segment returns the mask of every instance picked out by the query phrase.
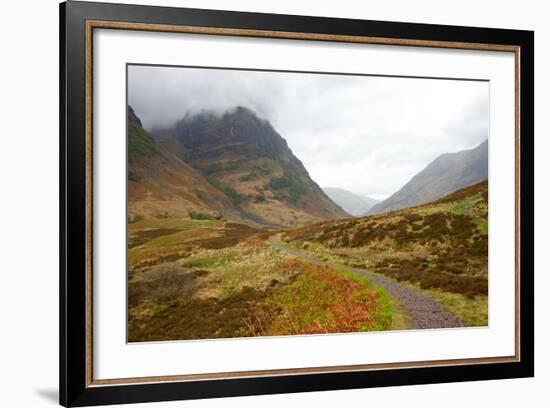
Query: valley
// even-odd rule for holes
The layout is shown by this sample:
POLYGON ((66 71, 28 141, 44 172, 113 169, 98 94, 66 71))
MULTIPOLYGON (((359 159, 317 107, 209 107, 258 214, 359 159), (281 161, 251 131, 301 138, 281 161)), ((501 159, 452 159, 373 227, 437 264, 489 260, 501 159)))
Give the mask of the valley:
POLYGON ((444 170, 415 178, 414 192, 431 191, 422 200, 394 208, 390 199, 381 202, 340 189, 321 189, 273 126, 242 106, 221 115, 206 113, 183 117, 173 128, 147 131, 133 109, 128 106, 128 341, 132 342, 420 329, 487 326, 488 322, 488 183, 483 178, 483 162, 464 153, 447 162, 444 170), (466 180, 459 180, 457 174, 465 174, 466 180))
POLYGON ((433 328, 487 326, 487 257, 486 184, 482 183, 431 204, 382 216, 324 222, 292 230, 259 229, 221 220, 185 220, 170 218, 142 220, 129 224, 128 281, 129 341, 141 341, 241 337, 265 335, 318 334, 326 333, 433 328))

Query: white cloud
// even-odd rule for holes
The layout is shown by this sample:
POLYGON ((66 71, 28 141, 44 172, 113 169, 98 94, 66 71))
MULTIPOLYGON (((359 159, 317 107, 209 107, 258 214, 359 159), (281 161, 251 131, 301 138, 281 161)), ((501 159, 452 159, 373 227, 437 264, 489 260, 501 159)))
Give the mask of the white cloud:
POLYGON ((322 186, 341 187, 357 193, 381 197, 391 194, 440 154, 475 147, 488 137, 489 108, 489 83, 469 81, 270 72, 143 66, 129 66, 128 99, 146 128, 170 125, 187 114, 207 110, 222 112, 239 105, 248 107, 272 122, 273 126, 286 140, 297 157, 301 159, 315 181, 322 186))

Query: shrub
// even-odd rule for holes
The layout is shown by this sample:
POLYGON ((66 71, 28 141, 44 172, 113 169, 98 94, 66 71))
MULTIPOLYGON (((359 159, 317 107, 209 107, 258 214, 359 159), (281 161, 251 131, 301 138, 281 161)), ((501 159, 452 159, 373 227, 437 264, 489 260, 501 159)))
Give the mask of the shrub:
POLYGON ((195 193, 197 197, 198 198, 202 201, 206 201, 207 200, 207 196, 206 193, 201 190, 195 190, 195 193))
POLYGON ((223 192, 235 206, 239 206, 242 201, 242 197, 240 196, 238 192, 229 186, 222 186, 218 181, 208 177, 206 177, 206 180, 214 187, 219 190, 223 192))
POLYGON ((232 171, 237 170, 242 162, 241 160, 237 160, 235 161, 227 162, 224 167, 224 170, 228 171, 232 171))
POLYGON ((219 182, 216 180, 209 177, 206 177, 206 180, 214 187, 219 190, 221 190, 221 186, 219 182))
POLYGON ((140 214, 134 216, 133 217, 129 216, 128 219, 128 224, 131 224, 144 220, 144 216, 140 214))
POLYGON ((298 175, 296 171, 289 167, 284 169, 283 175, 284 176, 272 179, 268 182, 267 187, 274 192, 275 195, 277 191, 285 190, 288 194, 288 198, 292 203, 297 203, 300 199, 306 192, 305 187, 301 179, 298 175))
POLYGON ((199 274, 188 273, 184 269, 173 263, 162 263, 151 268, 147 273, 149 278, 136 281, 130 281, 128 287, 128 298, 129 306, 134 306, 145 301, 149 301, 157 303, 163 303, 176 301, 181 297, 185 297, 190 298, 196 287, 194 280, 199 274))
POLYGON ((193 211, 192 210, 188 212, 189 217, 193 220, 221 220, 222 218, 222 214, 212 215, 205 213, 193 211))
POLYGON ((130 171, 128 171, 128 179, 129 181, 138 182, 141 180, 141 176, 140 176, 137 174, 130 171))
POLYGON ((202 172, 207 176, 208 176, 215 173, 223 169, 219 163, 214 163, 212 164, 207 165, 203 167, 202 168, 202 172))
POLYGON ((465 215, 454 215, 451 220, 451 226, 452 232, 451 236, 453 240, 464 241, 471 237, 478 228, 476 224, 471 220, 471 218, 465 215))
POLYGON ((438 258, 432 268, 427 261, 422 258, 405 259, 393 258, 388 258, 376 264, 375 267, 376 272, 384 274, 401 281, 408 281, 414 283, 418 283, 422 289, 432 289, 434 288, 449 292, 462 294, 472 298, 478 295, 487 295, 488 281, 486 276, 471 276, 464 273, 468 263, 467 259, 451 257, 438 258))
POLYGON ((262 203, 266 201, 266 197, 261 194, 256 194, 254 197, 254 202, 257 203, 262 203))
POLYGON ((235 206, 239 206, 242 200, 242 199, 238 192, 232 188, 228 186, 222 187, 222 191, 229 199, 235 206))
POLYGON ((249 181, 254 180, 257 178, 257 174, 253 172, 250 173, 245 175, 240 176, 238 180, 242 182, 246 182, 249 181))

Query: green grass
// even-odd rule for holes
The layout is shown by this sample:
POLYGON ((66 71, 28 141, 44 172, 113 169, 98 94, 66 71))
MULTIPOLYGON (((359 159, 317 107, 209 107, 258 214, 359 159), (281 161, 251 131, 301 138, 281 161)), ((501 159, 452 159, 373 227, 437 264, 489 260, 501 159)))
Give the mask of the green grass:
POLYGON ((129 121, 128 126, 128 162, 133 163, 142 156, 151 156, 158 153, 158 150, 149 134, 137 124, 129 121))
POLYGON ((145 219, 143 215, 139 215, 139 214, 132 217, 128 217, 128 224, 131 224, 136 223, 145 219))
MULTIPOLYGON (((136 270, 128 281, 129 299, 129 337, 131 341, 165 340, 274 335, 337 333, 402 329, 406 327, 406 318, 393 299, 382 289, 342 268, 315 265, 297 259, 268 245, 264 239, 254 235, 237 245, 219 249, 205 249, 186 242, 188 252, 136 270)), ((130 260, 135 265, 136 260, 164 253, 171 256, 175 250, 181 251, 183 241, 200 232, 211 233, 210 228, 200 228, 201 223, 213 223, 213 221, 187 221, 196 227, 157 237, 130 251, 130 260)), ((142 229, 139 233, 152 235, 162 232, 154 229, 142 229)), ((228 232, 239 226, 225 224, 228 232)), ((168 220, 157 221, 169 226, 168 220)))
POLYGON ((287 267, 298 272, 297 278, 289 285, 278 287, 266 301, 264 311, 256 314, 256 319, 249 322, 252 332, 263 335, 313 334, 355 332, 366 331, 379 324, 375 319, 379 316, 380 300, 376 292, 359 281, 346 274, 327 266, 320 266, 294 259, 287 262, 287 267))
POLYGON ((458 215, 463 214, 464 210, 464 201, 459 201, 461 202, 454 203, 451 207, 451 209, 450 209, 453 214, 458 215))
POLYGON ((238 192, 232 188, 228 186, 224 186, 221 190, 229 199, 232 203, 233 205, 238 206, 242 203, 242 198, 238 192))
POLYGON ((201 201, 206 202, 208 198, 205 192, 197 189, 195 192, 196 195, 201 201))
POLYGON ((453 293, 445 292, 438 290, 427 290, 428 294, 442 305, 446 310, 459 318, 465 327, 482 327, 488 325, 488 301, 487 296, 480 296, 472 299, 462 295, 453 293))
POLYGON ((337 270, 350 278, 361 283, 370 289, 376 292, 379 304, 374 321, 370 326, 365 327, 363 331, 376 331, 399 330, 407 329, 411 327, 411 319, 400 303, 389 295, 384 288, 376 285, 367 278, 360 276, 349 271, 340 266, 337 270))
POLYGON ((459 318, 462 323, 465 327, 483 327, 488 325, 488 296, 478 296, 474 298, 470 298, 460 294, 443 291, 439 289, 422 289, 419 284, 407 282, 399 282, 399 283, 430 297, 439 302, 444 309, 455 316, 459 318))
MULTIPOLYGON (((411 322, 410 317, 399 302, 388 294, 385 289, 375 284, 369 279, 348 270, 345 265, 339 262, 340 258, 332 254, 325 257, 325 261, 337 272, 347 278, 360 283, 370 290, 376 293, 378 300, 378 305, 374 319, 368 326, 362 327, 360 331, 374 331, 397 330, 403 330, 411 327, 411 322)), ((321 245, 314 243, 309 243, 308 250, 322 249, 321 245)), ((285 242, 279 240, 279 244, 293 248, 293 246, 285 242)))
POLYGON ((261 194, 256 194, 254 197, 254 202, 257 203, 264 203, 266 200, 265 196, 261 194))
POLYGON ((212 178, 207 176, 206 179, 212 186, 221 191, 222 189, 222 187, 220 183, 216 180, 212 178))
POLYGON ((164 248, 184 242, 188 241, 191 242, 195 235, 195 231, 191 230, 181 230, 181 231, 167 235, 160 236, 151 240, 146 245, 151 248, 164 248))
POLYGON ((333 323, 333 317, 328 306, 331 300, 331 296, 336 297, 335 293, 327 292, 327 287, 317 280, 312 279, 308 276, 301 275, 292 285, 276 293, 269 301, 274 305, 283 309, 284 316, 290 316, 279 328, 271 332, 273 334, 284 334, 284 332, 296 334, 307 332, 310 327, 326 327, 333 323))
MULTIPOLYGON (((365 331, 397 329, 394 306, 389 296, 369 283, 346 272, 328 266, 322 267, 298 260, 259 241, 246 241, 234 247, 218 250, 198 249, 186 257, 156 265, 138 272, 131 277, 129 283, 130 308, 129 313, 129 337, 131 341, 164 340, 253 336, 356 332, 365 331)), ((158 239, 156 243, 148 242, 147 247, 159 245, 158 239)))
POLYGON ((268 182, 267 187, 273 192, 277 200, 277 192, 280 198, 281 196, 281 191, 287 192, 289 201, 296 204, 306 192, 305 186, 297 171, 291 166, 284 168, 283 176, 272 179, 268 182))
POLYGON ((239 259, 239 252, 233 251, 235 252, 225 252, 221 254, 208 255, 203 257, 194 257, 185 260, 179 263, 181 267, 192 268, 204 268, 221 267, 226 265, 238 259, 239 259))
POLYGON ((231 187, 229 186, 223 186, 216 180, 206 176, 206 180, 214 187, 224 193, 235 206, 239 206, 242 202, 242 198, 238 192, 231 187))
MULTIPOLYGON (((465 327, 480 327, 487 326, 488 320, 488 297, 484 295, 469 296, 459 293, 454 293, 436 288, 422 288, 420 281, 415 281, 423 272, 413 270, 411 280, 403 279, 398 280, 387 273, 376 272, 412 289, 431 297, 440 303, 445 310, 458 317, 465 327)), ((394 320, 393 330, 397 330, 410 327, 410 319, 400 304, 383 290, 379 294, 381 305, 379 315, 376 320, 382 323, 380 330, 388 330, 388 325, 383 323, 388 321, 391 315, 394 320)), ((364 269, 371 269, 354 258, 341 258, 336 254, 330 252, 320 244, 308 242, 306 250, 318 257, 325 257, 331 265, 335 266, 344 273, 348 273, 343 262, 364 269)), ((356 279, 362 280, 367 285, 372 285, 368 279, 352 275, 356 279)), ((437 267, 437 263, 431 263, 432 267, 437 267)), ((292 248, 292 244, 282 243, 292 248)))
POLYGON ((220 220, 191 220, 184 218, 153 218, 155 219, 150 219, 131 225, 132 229, 164 228, 173 228, 183 230, 189 230, 208 227, 215 228, 222 227, 224 222, 220 220))
POLYGON ((479 200, 479 199, 478 195, 474 196, 467 197, 459 201, 454 202, 451 206, 450 209, 455 215, 460 215, 466 213, 470 213, 470 212, 475 205, 479 200))
POLYGON ((479 218, 475 220, 475 222, 477 225, 481 233, 487 235, 488 233, 488 222, 487 220, 482 218, 479 218))
POLYGON ((247 161, 245 160, 236 160, 234 161, 233 161, 225 163, 224 168, 225 171, 234 171, 238 169, 239 169, 240 165, 247 161))
POLYGON ((219 229, 224 225, 224 221, 214 220, 193 220, 169 218, 165 219, 147 219, 128 225, 129 243, 128 259, 129 271, 133 270, 144 262, 150 265, 170 259, 178 259, 189 253, 196 242, 202 242, 209 239, 220 239, 223 232, 219 229))

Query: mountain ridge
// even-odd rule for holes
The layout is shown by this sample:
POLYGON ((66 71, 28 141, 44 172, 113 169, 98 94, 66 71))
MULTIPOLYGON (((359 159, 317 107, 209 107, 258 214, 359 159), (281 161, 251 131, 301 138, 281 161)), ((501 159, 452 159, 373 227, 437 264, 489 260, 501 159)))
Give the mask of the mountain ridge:
MULTIPOLYGON (((179 170, 183 164, 194 172, 195 180, 198 185, 206 185, 222 194, 230 203, 224 202, 220 211, 225 217, 225 208, 239 220, 247 219, 256 226, 268 226, 289 227, 328 219, 349 217, 347 213, 331 200, 310 176, 300 160, 293 154, 286 141, 269 122, 260 118, 248 108, 238 107, 221 115, 217 115, 206 112, 193 115, 186 115, 171 128, 162 130, 156 129, 152 135, 146 133, 134 111, 129 106, 129 142, 132 128, 148 135, 145 145, 153 151, 159 152, 161 160, 179 160, 179 170)), ((155 160, 152 152, 149 161, 155 160)), ((179 171, 172 169, 174 174, 179 171)))
POLYGON ((488 179, 488 139, 474 148, 464 150, 454 153, 445 153, 440 155, 414 176, 402 187, 385 200, 375 205, 363 215, 372 215, 428 203, 460 189, 484 180, 488 179))

